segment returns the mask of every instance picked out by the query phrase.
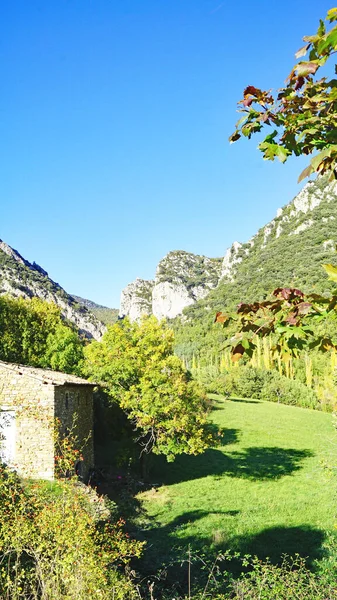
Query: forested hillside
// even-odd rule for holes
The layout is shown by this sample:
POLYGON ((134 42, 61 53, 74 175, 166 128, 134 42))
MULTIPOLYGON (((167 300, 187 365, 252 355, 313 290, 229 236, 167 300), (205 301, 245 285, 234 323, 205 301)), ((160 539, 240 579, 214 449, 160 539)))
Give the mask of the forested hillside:
POLYGON ((90 300, 79 297, 81 296, 72 295, 76 302, 85 307, 92 313, 97 317, 97 319, 106 325, 112 324, 116 322, 118 318, 118 309, 110 308, 96 303, 90 300))
POLYGON ((327 183, 326 179, 320 177, 317 181, 308 183, 296 198, 277 213, 275 219, 259 230, 253 238, 244 244, 235 243, 225 257, 223 268, 223 276, 216 288, 210 291, 206 298, 184 309, 184 319, 176 319, 172 322, 176 335, 176 352, 188 361, 196 354, 209 356, 220 351, 226 335, 218 325, 213 326, 215 311, 227 309, 231 310, 240 302, 249 302, 263 299, 274 289, 279 286, 297 287, 306 292, 329 293, 334 285, 329 282, 321 265, 325 263, 337 264, 335 250, 337 239, 337 187, 336 183, 327 183))

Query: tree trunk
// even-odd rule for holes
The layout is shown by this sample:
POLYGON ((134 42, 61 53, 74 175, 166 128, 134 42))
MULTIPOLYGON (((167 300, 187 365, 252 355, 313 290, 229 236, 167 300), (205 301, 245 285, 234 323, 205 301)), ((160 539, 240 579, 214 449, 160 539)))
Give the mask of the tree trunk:
POLYGON ((148 482, 149 480, 149 475, 151 459, 151 453, 142 452, 140 456, 140 463, 141 477, 143 481, 148 482))

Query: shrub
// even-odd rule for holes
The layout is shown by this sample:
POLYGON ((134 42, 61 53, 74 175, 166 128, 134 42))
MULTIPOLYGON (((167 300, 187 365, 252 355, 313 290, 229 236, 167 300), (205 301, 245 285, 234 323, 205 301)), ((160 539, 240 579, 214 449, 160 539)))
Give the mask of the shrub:
POLYGON ((245 367, 236 369, 237 374, 236 381, 234 378, 234 383, 237 395, 245 397, 261 398, 261 391, 263 387, 266 376, 266 371, 265 371, 249 366, 245 367))
POLYGON ((289 379, 275 371, 265 373, 267 374, 261 391, 260 398, 268 401, 309 408, 319 408, 319 403, 315 392, 299 381, 289 379))
MULTIPOLYGON (((207 392, 250 398, 256 398, 268 401, 309 408, 322 408, 322 404, 319 400, 316 393, 304 384, 297 380, 290 379, 278 373, 278 371, 268 371, 249 366, 239 366, 239 367, 220 375, 212 380, 207 386, 207 392)), ((328 410, 327 405, 324 410, 328 410)))
POLYGON ((249 573, 232 583, 233 593, 229 597, 233 600, 239 600, 246 598, 252 600, 287 600, 293 598, 300 600, 334 600, 337 596, 337 588, 335 582, 325 581, 307 569, 304 559, 297 555, 293 558, 285 557, 281 565, 277 566, 272 564, 268 561, 264 562, 255 557, 246 561, 251 570, 249 573))
POLYGON ((84 600, 88 598, 100 600, 113 598, 120 600, 133 597, 132 585, 117 569, 117 565, 127 564, 131 557, 141 554, 142 544, 129 539, 125 533, 123 521, 111 518, 109 512, 99 510, 97 505, 104 502, 93 490, 88 495, 85 487, 72 481, 65 481, 55 484, 43 482, 27 484, 14 473, 0 465, 0 597, 14 600, 43 598, 47 600, 84 600))

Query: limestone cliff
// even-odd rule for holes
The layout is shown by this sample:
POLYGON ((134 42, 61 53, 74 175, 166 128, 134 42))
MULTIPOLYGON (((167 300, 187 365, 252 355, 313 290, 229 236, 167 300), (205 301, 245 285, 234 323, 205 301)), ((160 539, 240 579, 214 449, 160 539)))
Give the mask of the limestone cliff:
POLYGON ((144 315, 149 315, 152 311, 152 293, 154 282, 138 278, 133 282, 127 285, 121 294, 120 310, 119 315, 121 317, 128 316, 131 321, 138 320, 144 315))
MULTIPOLYGON (((227 251, 223 261, 221 278, 230 282, 236 281, 237 274, 244 270, 249 256, 258 257, 259 262, 263 263, 262 257, 273 251, 276 240, 280 239, 280 248, 285 239, 289 239, 289 244, 294 245, 291 236, 298 236, 313 227, 318 236, 324 236, 324 231, 336 233, 337 224, 333 223, 336 218, 333 213, 337 211, 332 209, 332 202, 336 202, 337 194, 337 182, 327 183, 326 179, 322 178, 311 182, 308 182, 295 198, 287 205, 277 210, 276 218, 260 229, 247 243, 234 242, 227 251)), ((322 240, 323 250, 334 251, 337 239, 329 236, 322 240)))
POLYGON ((63 317, 74 323, 81 333, 89 338, 100 339, 105 330, 105 326, 85 307, 81 305, 58 284, 51 279, 46 271, 35 262, 31 263, 24 258, 20 253, 1 240, 0 241, 0 294, 8 294, 14 297, 23 297, 27 298, 38 297, 49 302, 53 302, 59 306, 63 317))
POLYGON ((154 314, 158 319, 165 318, 173 318, 180 314, 184 308, 203 298, 217 285, 221 272, 221 259, 208 258, 183 251, 172 251, 159 262, 154 281, 146 281, 137 279, 122 291, 121 300, 120 316, 128 316, 132 320, 138 320, 142 314, 154 314))

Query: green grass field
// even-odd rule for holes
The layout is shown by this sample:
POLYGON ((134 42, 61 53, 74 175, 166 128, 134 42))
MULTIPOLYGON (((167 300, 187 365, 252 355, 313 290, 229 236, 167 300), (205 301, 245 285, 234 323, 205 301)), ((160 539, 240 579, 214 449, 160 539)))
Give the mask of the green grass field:
POLYGON ((252 553, 278 561, 283 553, 291 555, 296 553, 309 558, 309 563, 323 556, 322 550, 328 533, 334 531, 337 509, 336 482, 326 464, 333 469, 337 462, 337 436, 331 415, 315 411, 254 400, 227 400, 217 397, 212 418, 214 424, 224 430, 222 445, 198 457, 181 456, 171 465, 157 458, 152 473, 152 480, 163 485, 137 495, 144 511, 139 521, 148 544, 147 561, 152 571, 162 563, 176 559, 190 547, 192 554, 202 551, 210 556, 229 548, 245 553, 252 553))

